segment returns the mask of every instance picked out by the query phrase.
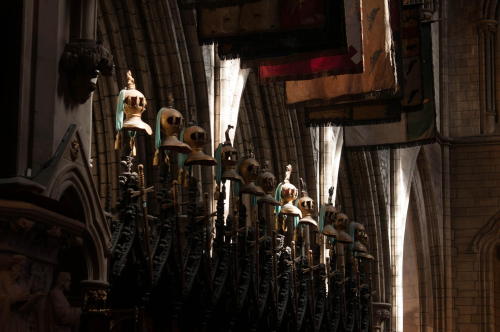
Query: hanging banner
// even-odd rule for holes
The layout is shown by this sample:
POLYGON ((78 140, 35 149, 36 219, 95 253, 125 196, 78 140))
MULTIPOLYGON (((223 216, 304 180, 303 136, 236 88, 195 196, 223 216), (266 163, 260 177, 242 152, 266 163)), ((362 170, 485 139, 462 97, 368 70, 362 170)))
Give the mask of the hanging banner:
POLYGON ((419 109, 409 112, 403 112, 401 115, 401 121, 393 123, 346 127, 344 141, 346 148, 377 148, 407 146, 429 143, 435 142, 437 132, 435 118, 435 113, 432 56, 432 44, 430 24, 421 24, 420 31, 421 43, 421 52, 423 79, 423 102, 419 109))
POLYGON ((395 122, 401 120, 400 104, 399 100, 377 100, 377 101, 354 103, 338 103, 330 106, 304 107, 306 126, 311 127, 341 125, 347 126, 378 123, 395 122))
POLYGON ((206 7, 211 8, 223 7, 239 5, 245 3, 256 2, 260 0, 179 0, 180 7, 185 8, 202 8, 206 7))
POLYGON ((304 103, 306 123, 310 126, 341 125, 358 125, 380 123, 395 122, 401 119, 401 112, 420 110, 424 101, 423 95, 420 36, 420 5, 412 5, 404 7, 401 11, 402 20, 401 29, 393 27, 394 36, 402 36, 395 41, 395 45, 400 40, 401 48, 396 47, 402 55, 403 72, 401 73, 403 86, 401 99, 397 97, 380 93, 373 93, 363 96, 354 96, 359 101, 353 102, 351 96, 342 97, 331 100, 323 100, 309 101, 304 103))
MULTIPOLYGON (((363 39, 363 60, 364 72, 357 74, 335 75, 317 78, 309 80, 291 81, 286 81, 286 89, 287 103, 291 104, 319 99, 326 100, 349 96, 363 95, 375 92, 383 92, 389 96, 396 96, 399 92, 397 77, 395 49, 392 32, 389 0, 364 0, 361 12, 363 39)), ((393 24, 396 24, 399 18, 393 17, 393 24)))
POLYGON ((209 39, 209 40, 227 37, 237 37, 259 33, 267 33, 291 31, 309 29, 320 30, 326 28, 328 19, 327 15, 329 7, 329 1, 323 0, 291 0, 287 1, 277 0, 261 0, 254 2, 225 7, 211 8, 202 8, 198 10, 199 35, 201 40, 209 39))
POLYGON ((404 80, 401 105, 404 111, 419 110, 424 102, 423 93, 423 84, 422 73, 420 25, 421 8, 420 4, 403 6, 402 15, 401 31, 402 41, 403 75, 404 80))
POLYGON ((339 50, 330 50, 297 54, 284 57, 280 57, 256 61, 259 68, 259 77, 261 81, 292 80, 312 78, 327 74, 332 75, 361 73, 363 69, 361 22, 361 12, 362 0, 344 0, 346 35, 348 47, 346 52, 339 54, 339 50))
POLYGON ((239 57, 244 60, 275 57, 288 55, 294 53, 318 51, 333 49, 342 49, 344 53, 347 47, 346 42, 343 0, 263 0, 234 6, 215 8, 199 8, 198 13, 198 35, 201 43, 217 42, 219 55, 223 59, 239 57))

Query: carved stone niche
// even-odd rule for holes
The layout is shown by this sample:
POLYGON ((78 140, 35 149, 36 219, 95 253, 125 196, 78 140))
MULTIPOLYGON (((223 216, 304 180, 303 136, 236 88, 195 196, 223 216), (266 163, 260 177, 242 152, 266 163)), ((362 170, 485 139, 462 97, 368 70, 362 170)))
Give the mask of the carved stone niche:
POLYGON ((96 88, 97 79, 99 75, 109 76, 112 75, 114 67, 113 58, 111 54, 101 43, 94 40, 82 39, 78 39, 67 44, 60 60, 59 67, 60 78, 58 86, 59 95, 62 95, 67 106, 76 106, 84 103, 90 98, 91 94, 96 88))
POLYGON ((78 221, 28 202, 0 199, 0 331, 11 332, 29 331, 34 332, 57 331, 53 329, 46 330, 43 328, 53 323, 52 318, 54 314, 49 306, 51 286, 53 282, 54 272, 60 268, 60 255, 62 248, 82 246, 82 237, 85 232, 85 225, 78 221))

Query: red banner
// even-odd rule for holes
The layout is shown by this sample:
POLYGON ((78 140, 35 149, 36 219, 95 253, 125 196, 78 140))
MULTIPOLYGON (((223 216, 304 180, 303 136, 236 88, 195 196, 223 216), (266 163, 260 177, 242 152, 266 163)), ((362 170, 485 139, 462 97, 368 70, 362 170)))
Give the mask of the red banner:
POLYGON ((294 80, 312 78, 324 75, 335 75, 361 73, 363 68, 361 25, 361 5, 360 0, 345 0, 344 3, 346 34, 348 46, 347 52, 336 52, 332 50, 294 55, 286 57, 274 58, 259 61, 259 76, 262 81, 285 80, 294 80))

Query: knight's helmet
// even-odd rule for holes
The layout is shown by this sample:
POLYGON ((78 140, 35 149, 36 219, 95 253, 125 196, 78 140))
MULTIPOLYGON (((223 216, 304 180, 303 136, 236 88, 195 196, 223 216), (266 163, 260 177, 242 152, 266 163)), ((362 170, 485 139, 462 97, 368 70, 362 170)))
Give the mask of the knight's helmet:
POLYGON ((244 180, 245 184, 241 187, 240 192, 250 194, 257 196, 264 196, 265 194, 264 190, 259 186, 255 184, 255 182, 259 176, 260 164, 254 157, 252 152, 249 152, 249 156, 242 161, 239 166, 238 170, 244 180))
POLYGON ((229 131, 234 128, 232 125, 228 125, 228 127, 225 133, 225 141, 222 145, 221 153, 222 173, 221 178, 224 180, 228 180, 240 182, 244 181, 242 177, 238 174, 236 170, 236 166, 238 162, 238 151, 232 146, 231 141, 229 135, 229 131))
POLYGON ((323 210, 323 233, 326 237, 337 239, 338 234, 334 226, 336 216, 339 211, 337 209, 333 204, 333 198, 334 188, 333 186, 329 188, 328 203, 324 205, 323 210))
POLYGON ((337 209, 333 206, 334 205, 330 203, 325 205, 324 216, 324 221, 323 234, 328 237, 331 238, 337 238, 338 234, 336 230, 333 225, 335 220, 336 214, 338 213, 337 209))
POLYGON ((116 128, 119 132, 123 128, 137 131, 144 130, 148 135, 152 135, 152 130, 150 126, 141 119, 141 115, 146 109, 147 102, 145 96, 140 91, 136 90, 135 80, 132 76, 130 69, 127 73, 127 87, 121 91, 118 97, 116 115, 116 128), (123 115, 125 115, 125 119, 123 119, 123 115))
POLYGON ((286 170, 286 174, 285 178, 281 187, 282 207, 280 213, 285 215, 296 216, 302 217, 302 211, 292 203, 297 199, 298 195, 298 189, 290 182, 290 178, 292 170, 292 166, 287 164, 286 170))
POLYGON ((347 227, 349 223, 349 219, 347 215, 343 213, 337 213, 335 218, 334 227, 338 234, 336 240, 340 243, 349 244, 353 242, 353 240, 351 236, 346 232, 347 227))
POLYGON ((305 183, 301 177, 300 179, 302 186, 302 195, 298 202, 298 207, 302 213, 302 218, 299 220, 299 224, 312 225, 316 228, 318 228, 318 223, 313 217, 316 213, 316 205, 313 199, 309 197, 307 192, 305 183))
POLYGON ((368 240, 367 233, 363 224, 357 222, 351 221, 350 226, 354 233, 354 237, 353 250, 356 257, 362 258, 368 260, 374 260, 374 258, 368 251, 367 244, 368 246, 368 240))
POLYGON ((276 185, 276 178, 273 173, 270 172, 269 167, 269 161, 265 160, 257 181, 258 185, 265 191, 265 195, 259 198, 258 202, 275 206, 281 205, 281 203, 274 199, 273 195, 276 185))
POLYGON ((195 165, 210 166, 215 166, 217 163, 213 157, 206 154, 202 150, 207 141, 207 135, 205 130, 201 127, 194 125, 196 126, 191 126, 185 129, 183 138, 186 143, 191 147, 192 151, 188 156, 184 164, 187 166, 195 165))
POLYGON ((191 147, 187 144, 179 140, 178 136, 184 123, 184 119, 181 113, 174 108, 174 102, 173 95, 169 93, 168 106, 160 109, 157 115, 157 119, 155 137, 156 144, 158 149, 175 151, 180 153, 187 154, 192 151, 191 147))

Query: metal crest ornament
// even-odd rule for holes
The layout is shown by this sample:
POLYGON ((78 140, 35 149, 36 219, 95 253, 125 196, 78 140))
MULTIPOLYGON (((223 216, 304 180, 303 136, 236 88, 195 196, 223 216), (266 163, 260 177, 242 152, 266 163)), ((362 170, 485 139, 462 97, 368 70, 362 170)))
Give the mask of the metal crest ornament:
POLYGON ((190 126, 184 130, 183 140, 191 147, 192 151, 188 156, 184 163, 187 166, 195 165, 210 166, 215 166, 217 163, 213 157, 208 155, 203 152, 203 148, 207 141, 207 136, 206 132, 202 127, 198 126, 190 126))
POLYGON ((292 203, 297 199, 298 195, 298 189, 290 182, 290 178, 292 170, 292 166, 287 164, 286 169, 286 174, 285 178, 281 187, 281 191, 282 203, 281 214, 293 216, 297 216, 302 217, 302 211, 292 203))
POLYGON ((157 116, 158 117, 157 124, 160 128, 157 127, 156 132, 158 142, 157 143, 159 149, 174 151, 180 153, 187 154, 192 152, 191 147, 187 144, 180 141, 178 137, 184 122, 184 117, 180 112, 173 107, 173 98, 172 94, 169 94, 168 106, 160 109, 157 116))
POLYGON ((222 174, 221 178, 224 180, 229 180, 239 182, 244 182, 243 178, 238 174, 236 170, 236 166, 238 162, 238 152, 232 145, 229 135, 229 131, 235 127, 229 125, 225 133, 225 141, 222 145, 221 156, 222 170, 222 174))

